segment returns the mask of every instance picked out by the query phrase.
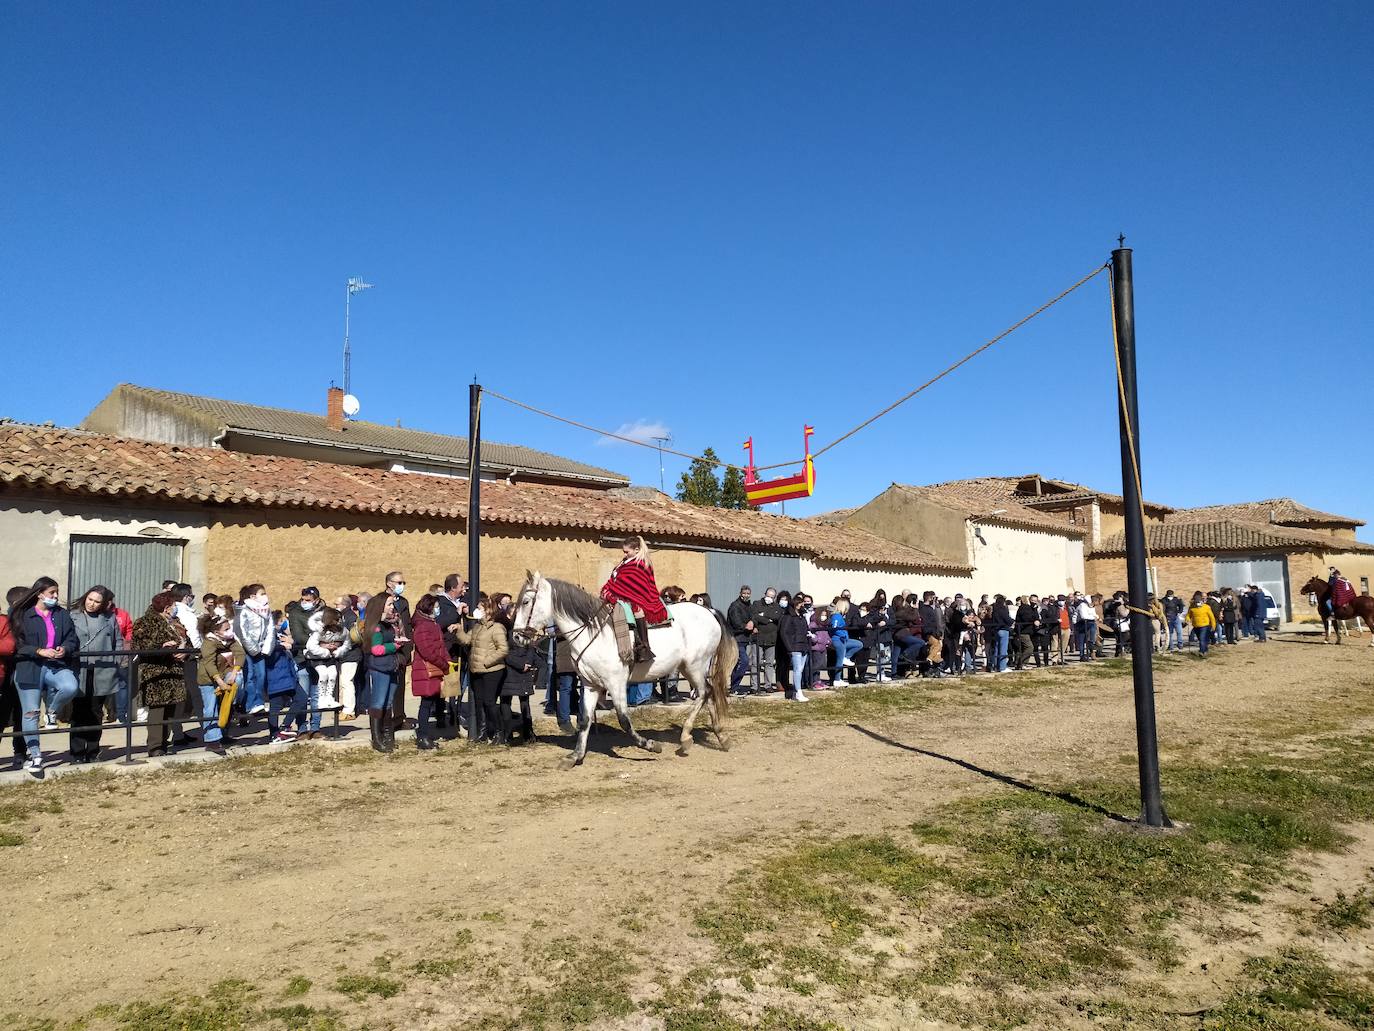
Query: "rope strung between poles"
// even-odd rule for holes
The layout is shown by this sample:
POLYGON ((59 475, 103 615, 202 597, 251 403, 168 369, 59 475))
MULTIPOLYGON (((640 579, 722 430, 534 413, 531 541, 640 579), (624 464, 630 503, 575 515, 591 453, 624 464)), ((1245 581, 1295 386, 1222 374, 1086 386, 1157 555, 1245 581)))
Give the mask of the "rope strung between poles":
MULTIPOLYGON (((1070 295, 1109 267, 1103 264, 1022 318, 882 410, 852 428, 811 455, 814 460, 886 415, 990 348, 1070 295)), ((617 440, 721 468, 746 472, 745 467, 719 459, 711 459, 650 443, 574 420, 507 396, 488 388, 482 388, 484 393, 530 412, 591 432, 617 440)), ((754 467, 756 472, 801 465, 802 459, 754 467)))
MULTIPOLYGON (((1127 417, 1123 419, 1130 451, 1133 476, 1137 492, 1137 501, 1142 529, 1148 569, 1153 571, 1154 567, 1148 539, 1148 532, 1143 504, 1143 494, 1136 443, 1127 405, 1121 362, 1120 347, 1115 303, 1112 291, 1113 281, 1109 275, 1109 306, 1111 310, 1115 365, 1119 399, 1122 411, 1127 417)), ((1126 606, 1130 611, 1153 617, 1153 612, 1134 606, 1128 602, 1126 606)))
MULTIPOLYGON (((936 375, 894 402, 876 414, 865 420, 812 454, 813 459, 817 458, 891 412, 932 385, 959 368, 1050 308, 1104 271, 1108 266, 1104 265, 1097 268, 1023 318, 1001 332, 936 375)), ((759 471, 799 463, 793 462, 757 467, 759 471)))

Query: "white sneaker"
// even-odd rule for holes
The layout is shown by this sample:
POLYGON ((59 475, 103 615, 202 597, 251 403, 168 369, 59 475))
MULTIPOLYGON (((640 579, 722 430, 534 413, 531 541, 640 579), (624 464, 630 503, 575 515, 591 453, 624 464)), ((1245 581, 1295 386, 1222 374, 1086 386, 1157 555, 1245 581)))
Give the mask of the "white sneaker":
POLYGON ((892 683, 892 678, 885 674, 880 674, 878 678, 878 683, 892 683))
POLYGON ((43 761, 41 755, 35 754, 28 759, 24 768, 30 774, 36 777, 41 777, 43 774, 43 761))
POLYGON ((256 715, 268 712, 270 708, 265 704, 259 704, 248 710, 247 715, 256 715))
POLYGON ((55 715, 51 712, 45 713, 45 727, 49 729, 58 727, 58 722, 55 715))
POLYGON ((796 691, 794 694, 793 701, 802 702, 806 702, 810 700, 800 691, 796 691))
POLYGON ((846 658, 842 664, 843 666, 848 667, 853 667, 857 664, 851 659, 846 658))
POLYGON ((137 717, 135 721, 140 723, 147 722, 149 714, 148 709, 144 708, 140 708, 137 710, 136 717, 137 717))

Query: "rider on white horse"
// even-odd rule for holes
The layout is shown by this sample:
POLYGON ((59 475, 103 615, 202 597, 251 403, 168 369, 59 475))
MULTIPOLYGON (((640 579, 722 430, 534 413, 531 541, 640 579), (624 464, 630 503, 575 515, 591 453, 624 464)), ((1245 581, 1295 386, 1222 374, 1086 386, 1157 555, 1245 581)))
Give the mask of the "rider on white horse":
POLYGON ((651 661, 654 657, 648 643, 648 627, 668 622, 668 615, 655 580, 649 548, 642 537, 626 539, 622 546, 624 555, 599 593, 602 599, 609 602, 624 602, 629 605, 634 617, 635 645, 635 663, 651 661))

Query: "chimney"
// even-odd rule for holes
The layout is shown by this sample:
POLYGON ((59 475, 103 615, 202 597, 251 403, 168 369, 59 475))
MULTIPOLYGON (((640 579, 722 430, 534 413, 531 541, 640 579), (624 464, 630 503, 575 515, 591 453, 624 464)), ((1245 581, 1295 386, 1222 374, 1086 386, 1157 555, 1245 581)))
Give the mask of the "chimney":
POLYGON ((341 388, 331 385, 328 390, 327 397, 326 425, 329 430, 341 433, 344 423, 344 417, 343 406, 344 392, 341 388))

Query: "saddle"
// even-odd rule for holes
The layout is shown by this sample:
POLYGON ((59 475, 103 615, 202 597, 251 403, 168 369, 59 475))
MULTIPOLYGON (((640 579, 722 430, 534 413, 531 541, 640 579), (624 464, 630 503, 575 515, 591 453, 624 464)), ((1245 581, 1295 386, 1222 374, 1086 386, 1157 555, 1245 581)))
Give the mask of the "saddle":
POLYGON ((667 620, 651 624, 640 614, 633 613, 629 604, 623 601, 614 603, 611 620, 616 638, 620 660, 630 667, 654 661, 654 654, 648 644, 648 630, 672 625, 671 613, 667 620))

